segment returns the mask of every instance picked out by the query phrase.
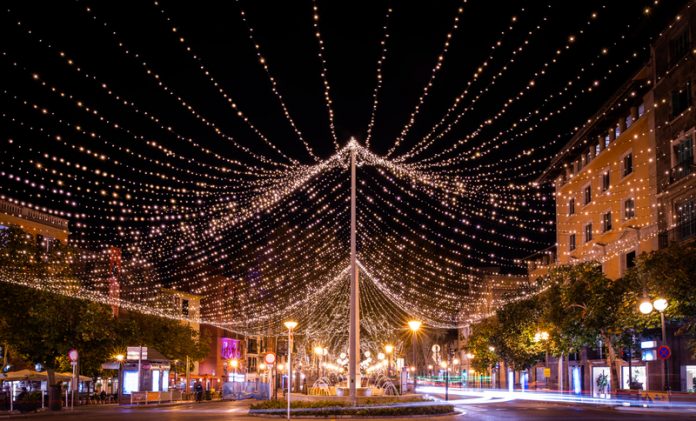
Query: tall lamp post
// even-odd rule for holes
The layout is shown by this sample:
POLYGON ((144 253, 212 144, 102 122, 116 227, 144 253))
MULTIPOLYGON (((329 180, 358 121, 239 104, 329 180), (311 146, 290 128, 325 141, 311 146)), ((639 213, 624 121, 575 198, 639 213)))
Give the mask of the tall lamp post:
POLYGON ((288 359, 287 363, 288 371, 288 384, 287 407, 287 419, 289 420, 291 416, 291 412, 290 411, 291 405, 292 365, 292 360, 291 358, 293 342, 293 330, 297 327, 298 323, 295 321, 287 321, 283 324, 288 330, 288 359))
POLYGON ((412 342, 413 364, 413 368, 414 377, 413 381, 414 387, 414 394, 416 393, 417 379, 416 381, 417 373, 416 350, 416 335, 422 324, 422 322, 417 320, 412 320, 408 322, 409 327, 412 332, 412 342))
POLYGON ((448 365, 446 361, 442 361, 440 364, 441 368, 445 369, 445 400, 448 401, 448 397, 449 377, 449 370, 448 365))
POLYGON ((321 361, 323 354, 323 347, 321 346, 316 346, 314 349, 315 358, 316 360, 317 378, 321 377, 320 374, 321 368, 320 370, 321 365, 321 361))
POLYGON ((470 361, 474 358, 474 354, 470 353, 465 354, 465 355, 467 359, 467 378, 466 382, 468 388, 469 387, 470 369, 470 361))
POLYGON ((117 396, 118 404, 120 404, 123 386, 122 383, 123 379, 122 378, 122 367, 125 357, 123 354, 119 354, 115 356, 115 357, 118 362, 119 366, 118 377, 118 385, 117 396))
MULTIPOLYGON (((646 297, 641 303, 639 307, 640 312, 646 315, 652 312, 653 308, 660 313, 662 338, 661 345, 665 346, 667 345, 666 336, 666 330, 664 312, 668 306, 667 300, 663 298, 658 298, 651 303, 646 297)), ((663 381, 663 390, 670 390, 668 366, 668 363, 665 359, 661 359, 662 363, 663 381)))
POLYGON ((394 346, 390 344, 386 344, 388 345, 385 345, 385 351, 387 355, 388 361, 388 376, 391 376, 391 357, 394 350, 394 346))
POLYGON ((233 392, 235 389, 236 383, 236 379, 237 369, 239 365, 239 361, 237 359, 233 359, 230 361, 230 365, 233 371, 233 392))
MULTIPOLYGON (((546 331, 541 331, 534 334, 534 342, 538 342, 543 341, 545 345, 545 369, 550 369, 548 362, 548 347, 547 343, 549 339, 549 333, 546 331)), ((545 380, 545 387, 548 388, 549 386, 549 379, 544 376, 545 380)))

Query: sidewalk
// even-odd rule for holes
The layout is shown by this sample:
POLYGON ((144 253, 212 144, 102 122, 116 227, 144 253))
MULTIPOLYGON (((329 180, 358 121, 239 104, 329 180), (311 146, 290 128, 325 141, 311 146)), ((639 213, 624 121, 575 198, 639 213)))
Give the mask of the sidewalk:
MULTIPOLYGON (((74 408, 61 409, 61 411, 50 411, 46 408, 42 409, 37 412, 19 413, 20 412, 9 413, 9 411, 0 411, 0 420, 5 419, 37 418, 70 415, 87 415, 97 413, 107 412, 111 410, 124 409, 140 409, 157 408, 190 405, 197 404, 196 401, 190 400, 184 401, 168 402, 156 404, 131 404, 120 405, 116 404, 94 405, 85 405, 74 408)), ((221 402, 221 399, 205 400, 198 404, 221 402)))

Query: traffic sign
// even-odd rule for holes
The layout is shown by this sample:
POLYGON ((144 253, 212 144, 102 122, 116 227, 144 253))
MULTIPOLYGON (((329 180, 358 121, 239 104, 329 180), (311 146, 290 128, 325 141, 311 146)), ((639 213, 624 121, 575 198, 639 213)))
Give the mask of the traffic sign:
POLYGON ((76 362, 78 359, 79 355, 77 350, 76 349, 72 349, 68 351, 68 356, 71 362, 76 362))
POLYGON ((267 353, 264 358, 265 363, 268 365, 272 365, 274 364, 276 359, 276 355, 273 353, 267 353))
POLYGON ((663 360, 670 358, 671 354, 671 350, 668 345, 663 345, 659 347, 658 346, 657 353, 659 358, 663 360))

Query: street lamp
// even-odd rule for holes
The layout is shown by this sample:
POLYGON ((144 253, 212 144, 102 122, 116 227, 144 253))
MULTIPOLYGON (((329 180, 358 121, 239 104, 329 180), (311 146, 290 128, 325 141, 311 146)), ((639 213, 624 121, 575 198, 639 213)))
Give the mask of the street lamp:
MULTIPOLYGON (((545 368, 549 368, 548 359, 548 349, 547 342, 549 339, 549 333, 546 331, 541 331, 534 334, 534 342, 538 342, 543 341, 545 344, 545 368)), ((549 379, 544 376, 545 380, 545 387, 547 387, 548 389, 549 383, 549 379)))
POLYGON ((290 419, 291 395, 292 373, 291 357, 292 351, 293 338, 292 331, 297 327, 298 323, 295 321, 285 321, 284 325, 288 330, 288 359, 287 363, 288 369, 288 384, 287 407, 287 419, 290 419))
POLYGON ((125 357, 123 354, 119 354, 115 356, 115 358, 118 362, 119 366, 118 377, 118 386, 117 395, 118 403, 120 404, 123 386, 122 385, 122 364, 125 359, 125 357))
POLYGON ((467 387, 469 386, 470 370, 470 361, 474 358, 474 354, 470 353, 465 354, 465 356, 467 359, 467 387))
POLYGON ((230 366, 233 370, 233 379, 232 384, 233 382, 232 390, 235 391, 236 381, 236 371, 239 365, 239 361, 237 359, 234 359, 230 360, 230 366))
POLYGON ((320 371, 321 361, 323 354, 323 350, 325 349, 321 346, 315 346, 314 349, 315 358, 317 363, 317 377, 320 377, 320 371))
POLYGON ((445 369, 445 396, 447 402, 448 400, 448 394, 449 376, 449 372, 448 365, 446 361, 442 361, 440 364, 441 368, 445 369))
POLYGON ((417 368, 416 359, 416 334, 420 328, 423 322, 416 320, 412 320, 407 323, 409 327, 412 332, 412 346, 414 374, 414 382, 413 380, 414 387, 414 395, 416 392, 417 381, 416 366, 417 368))
POLYGON ((385 345, 385 351, 387 355, 388 361, 388 376, 391 376, 391 356, 394 350, 394 346, 390 344, 386 344, 388 345, 385 345))
MULTIPOLYGON (((646 298, 644 298, 639 307, 640 312, 646 315, 651 313, 653 309, 657 310, 660 313, 662 338, 661 345, 665 346, 667 345, 666 336, 666 330, 664 312, 668 306, 667 300, 663 298, 657 298, 652 303, 646 298)), ((665 359, 661 359, 663 372, 663 389, 668 390, 670 389, 669 379, 668 364, 665 359)))

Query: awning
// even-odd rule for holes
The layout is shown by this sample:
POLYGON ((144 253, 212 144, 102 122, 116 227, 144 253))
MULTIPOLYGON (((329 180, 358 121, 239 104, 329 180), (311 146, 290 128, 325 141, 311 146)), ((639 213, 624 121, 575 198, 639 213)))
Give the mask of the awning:
MULTIPOLYGON (((7 381, 47 381, 48 376, 46 371, 38 372, 33 370, 25 369, 12 372, 8 372, 0 376, 0 380, 7 381)), ((70 381, 72 378, 72 373, 68 372, 61 373, 55 372, 55 381, 70 381)), ((79 382, 88 382, 94 380, 87 376, 79 375, 79 382)))

